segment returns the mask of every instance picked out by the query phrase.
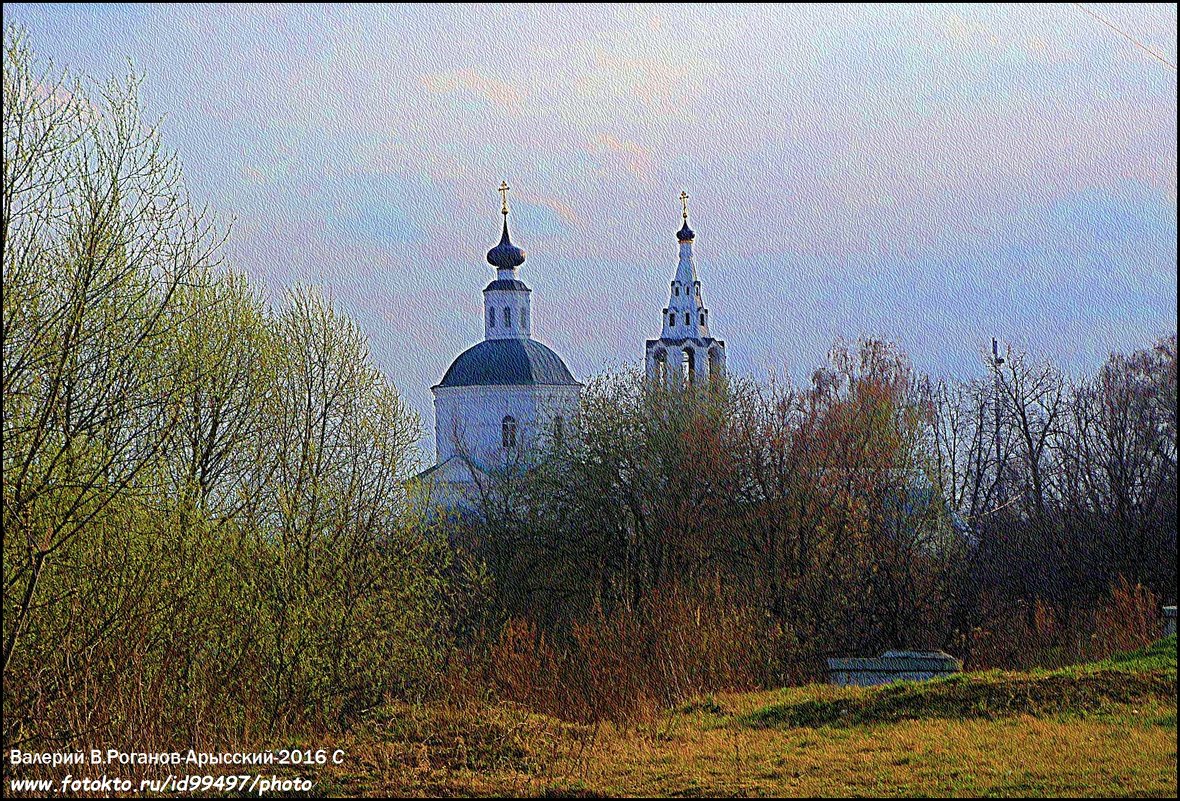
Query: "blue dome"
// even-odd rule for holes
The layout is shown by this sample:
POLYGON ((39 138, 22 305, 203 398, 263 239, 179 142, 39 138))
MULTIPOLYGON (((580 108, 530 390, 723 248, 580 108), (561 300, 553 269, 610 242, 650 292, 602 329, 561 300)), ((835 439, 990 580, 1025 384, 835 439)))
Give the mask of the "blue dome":
POLYGON ((455 359, 440 382, 439 387, 506 385, 579 385, 559 355, 544 345, 531 339, 506 338, 486 340, 466 350, 455 359))
POLYGON ((512 244, 510 240, 507 225, 507 219, 505 215, 502 238, 500 242, 487 253, 487 261, 498 269, 515 269, 525 262, 525 251, 512 244))
POLYGON ((694 240, 695 236, 695 232, 688 226, 687 220, 685 220, 681 229, 677 233, 678 240, 682 242, 694 240))

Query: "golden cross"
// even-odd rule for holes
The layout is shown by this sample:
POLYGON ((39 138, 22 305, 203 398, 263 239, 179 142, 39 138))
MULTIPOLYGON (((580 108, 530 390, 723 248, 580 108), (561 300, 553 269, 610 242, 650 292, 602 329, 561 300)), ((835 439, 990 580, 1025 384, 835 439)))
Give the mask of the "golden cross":
POLYGON ((508 212, 506 194, 510 187, 503 180, 498 190, 502 196, 502 213, 506 216, 508 212))
POLYGON ((682 191, 680 198, 682 202, 683 208, 683 218, 686 222, 688 217, 687 205, 687 201, 689 197, 686 192, 682 191))

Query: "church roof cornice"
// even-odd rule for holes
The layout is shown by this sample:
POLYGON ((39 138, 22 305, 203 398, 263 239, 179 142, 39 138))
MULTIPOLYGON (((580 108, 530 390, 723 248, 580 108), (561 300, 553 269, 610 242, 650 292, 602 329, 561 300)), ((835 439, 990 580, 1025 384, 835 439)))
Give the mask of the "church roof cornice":
POLYGON ((515 279, 496 279, 489 283, 482 292, 495 291, 516 291, 531 292, 531 289, 522 281, 515 279))
POLYGON ((689 342, 704 347, 714 344, 718 344, 724 347, 724 341, 710 337, 698 338, 686 337, 684 338, 670 338, 650 339, 646 341, 648 346, 652 346, 663 343, 662 344, 679 346, 689 342))

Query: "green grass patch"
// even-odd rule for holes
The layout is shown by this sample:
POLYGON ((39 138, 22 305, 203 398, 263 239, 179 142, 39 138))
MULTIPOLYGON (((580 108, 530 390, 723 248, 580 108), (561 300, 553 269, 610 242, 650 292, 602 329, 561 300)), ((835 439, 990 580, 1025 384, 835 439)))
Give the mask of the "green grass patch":
POLYGON ((1177 665, 1177 636, 1174 634, 1157 641, 1139 650, 1117 654, 1106 660, 1091 664, 1100 665, 1110 665, 1126 669, 1135 670, 1170 669, 1175 672, 1177 665))
POLYGON ((1121 654, 1102 661, 1047 671, 1007 672, 1001 671, 961 674, 944 679, 922 682, 901 682, 878 687, 832 689, 764 707, 738 719, 742 724, 757 728, 847 726, 930 718, 993 719, 1025 715, 1040 717, 1067 714, 1087 714, 1113 705, 1165 701, 1175 704, 1177 671, 1175 635, 1137 651, 1121 654))

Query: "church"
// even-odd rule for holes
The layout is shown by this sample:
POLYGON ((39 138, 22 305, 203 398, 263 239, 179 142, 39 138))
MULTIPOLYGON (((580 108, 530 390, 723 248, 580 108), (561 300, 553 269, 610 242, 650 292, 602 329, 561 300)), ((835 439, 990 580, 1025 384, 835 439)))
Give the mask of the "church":
MULTIPOLYGON (((501 240, 487 252, 487 260, 496 273, 484 290, 484 340, 460 353, 434 388, 436 464, 414 478, 412 483, 434 503, 455 509, 472 503, 487 480, 501 473, 526 466, 531 454, 562 436, 578 411, 582 386, 558 354, 531 335, 531 290, 519 275, 527 255, 511 241, 508 224, 507 183, 499 186, 503 223, 501 240)), ((660 338, 646 341, 645 365, 647 378, 672 388, 725 376, 725 342, 712 338, 709 317, 693 257, 694 232, 688 225, 688 194, 681 192, 682 226, 676 233, 679 255, 666 306, 662 311, 660 338)))

